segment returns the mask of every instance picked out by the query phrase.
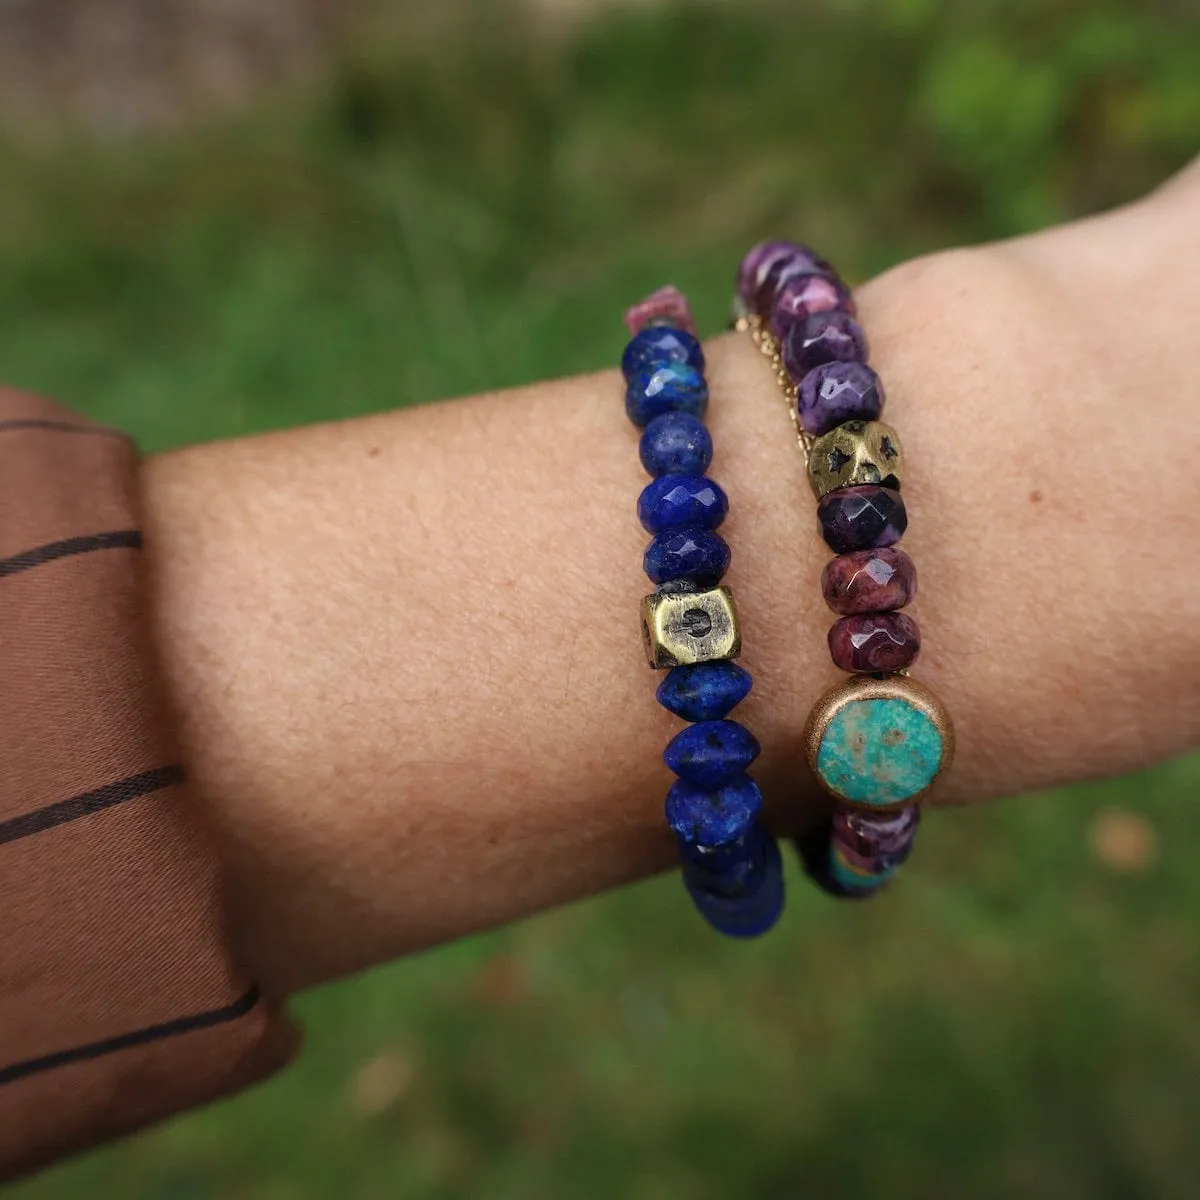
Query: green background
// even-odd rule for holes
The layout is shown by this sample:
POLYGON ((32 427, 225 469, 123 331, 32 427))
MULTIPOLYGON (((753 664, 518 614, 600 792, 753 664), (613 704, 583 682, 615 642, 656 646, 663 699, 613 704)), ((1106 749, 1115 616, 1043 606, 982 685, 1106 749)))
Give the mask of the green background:
MULTIPOLYGON (((361 38, 314 79, 182 131, 103 141, 67 132, 46 143, 13 128, 0 139, 0 376, 130 428, 148 449, 417 402, 613 364, 622 345, 621 308, 667 279, 689 290, 707 331, 725 321, 732 266, 751 241, 773 233, 813 241, 858 280, 914 253, 1033 228, 1140 196, 1200 148, 1200 23, 1192 3, 863 0, 646 6, 561 25, 517 18, 515 6, 443 3, 452 18, 418 36, 361 38)), ((791 877, 790 907, 779 931, 756 945, 727 944, 706 933, 669 877, 326 987, 295 1003, 309 1036, 300 1062, 264 1087, 15 1186, 17 1200, 356 1197, 687 1200, 913 1197, 1195 1198, 1200 1188, 1200 888, 1196 804, 1200 765, 1193 758, 1128 778, 930 819, 914 866, 886 901, 840 908, 791 877)))

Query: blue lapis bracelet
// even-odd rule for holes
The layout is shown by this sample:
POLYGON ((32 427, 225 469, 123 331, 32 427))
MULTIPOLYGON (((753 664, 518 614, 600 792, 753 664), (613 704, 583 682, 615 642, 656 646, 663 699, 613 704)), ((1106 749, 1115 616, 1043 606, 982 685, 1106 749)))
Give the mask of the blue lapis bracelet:
POLYGON ((679 843, 684 883, 697 909, 715 930, 733 937, 753 937, 770 930, 782 911, 784 897, 780 852, 774 839, 760 826, 761 792, 747 771, 761 751, 752 733, 728 715, 751 690, 751 675, 734 661, 740 655, 741 639, 732 594, 720 583, 730 563, 730 548, 717 531, 729 508, 724 490, 707 474, 714 447, 703 421, 708 401, 703 355, 685 297, 673 288, 664 288, 628 311, 625 319, 633 336, 622 356, 627 415, 641 431, 640 458, 651 479, 638 500, 638 518, 652 537, 644 556, 644 570, 657 589, 642 601, 642 631, 650 666, 668 671, 657 690, 658 703, 689 724, 668 742, 663 759, 679 779, 668 791, 665 816, 679 843))

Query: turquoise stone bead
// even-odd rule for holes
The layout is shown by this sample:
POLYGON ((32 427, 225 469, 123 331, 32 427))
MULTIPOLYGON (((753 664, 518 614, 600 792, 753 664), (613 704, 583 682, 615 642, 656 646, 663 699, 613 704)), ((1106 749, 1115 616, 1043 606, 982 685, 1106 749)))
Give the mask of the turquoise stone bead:
POLYGON ((837 710, 822 735, 816 758, 817 773, 824 785, 847 802, 872 807, 896 806, 930 786, 941 764, 944 751, 942 735, 929 715, 908 701, 895 697, 853 700, 837 710))

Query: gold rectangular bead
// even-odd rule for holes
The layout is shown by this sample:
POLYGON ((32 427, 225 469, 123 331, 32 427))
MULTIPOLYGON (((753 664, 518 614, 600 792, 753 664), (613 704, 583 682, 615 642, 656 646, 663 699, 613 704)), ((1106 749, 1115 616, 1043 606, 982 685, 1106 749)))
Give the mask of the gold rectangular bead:
POLYGON ((728 588, 722 586, 705 592, 655 592, 645 597, 642 606, 642 630, 649 666, 661 669, 719 659, 736 658, 741 650, 740 627, 732 596, 728 588))

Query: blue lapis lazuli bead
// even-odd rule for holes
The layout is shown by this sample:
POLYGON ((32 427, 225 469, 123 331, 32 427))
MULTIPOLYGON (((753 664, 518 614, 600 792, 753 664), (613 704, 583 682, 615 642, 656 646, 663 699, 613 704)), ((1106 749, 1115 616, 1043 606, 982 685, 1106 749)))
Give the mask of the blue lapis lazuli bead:
POLYGON ((662 476, 650 482, 643 490, 638 501, 638 515, 643 527, 652 533, 687 525, 699 525, 712 530, 721 524, 728 512, 728 499, 723 489, 714 481, 702 475, 679 474, 662 476))
POLYGON ((707 407, 708 397, 707 385, 700 371, 686 363, 669 362, 646 368, 636 373, 629 382, 626 391, 626 410, 630 420, 642 429, 652 420, 666 412, 679 411, 690 413, 698 418, 703 417, 707 407))
POLYGON ((647 473, 655 477, 668 474, 704 474, 712 460, 713 444, 707 429, 698 417, 688 412, 675 411, 664 413, 650 421, 642 434, 639 446, 640 459, 647 473))
POLYGON ((749 672, 731 660, 715 660, 672 668, 657 687, 656 698, 662 706, 683 719, 692 722, 716 720, 724 717, 749 694, 752 686, 752 678, 749 672))
POLYGON ((645 551, 643 565, 646 574, 656 585, 684 580, 703 588, 715 587, 728 569, 731 556, 729 546, 719 534, 700 526, 685 526, 680 528, 665 530, 654 537, 645 551))
POLYGON ((663 756, 668 767, 683 780, 705 789, 718 789, 741 775, 761 753, 760 744, 745 727, 731 720, 716 720, 692 724, 683 729, 668 743, 663 756))
POLYGON ((756 824, 746 836, 746 855, 733 870, 715 872, 685 857, 683 865, 684 883, 697 909, 713 928, 727 936, 745 938, 758 936, 773 928, 784 908, 784 889, 781 858, 778 844, 756 824))
POLYGON ((743 775, 719 788, 709 790, 679 779, 669 790, 666 803, 666 815, 669 826, 679 839, 699 847, 713 848, 734 841, 748 833, 761 812, 761 794, 758 787, 748 775, 743 775))
POLYGON ((705 366, 703 351, 697 338, 689 332, 669 326, 662 325, 647 327, 635 335, 626 346, 622 354, 621 369, 627 382, 640 371, 668 363, 681 363, 693 368, 699 373, 703 373, 705 366))

